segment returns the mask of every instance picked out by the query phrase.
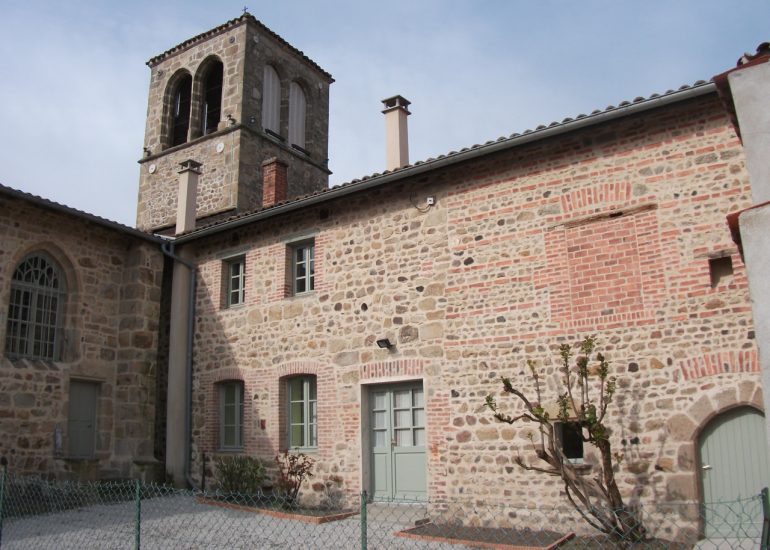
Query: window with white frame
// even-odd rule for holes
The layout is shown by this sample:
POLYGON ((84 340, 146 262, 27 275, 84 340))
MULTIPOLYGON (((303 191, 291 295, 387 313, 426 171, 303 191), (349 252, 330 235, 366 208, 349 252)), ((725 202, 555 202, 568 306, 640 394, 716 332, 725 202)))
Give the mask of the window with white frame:
POLYGON ((291 246, 291 263, 292 293, 296 295, 308 292, 313 291, 315 282, 314 241, 305 241, 291 246))
POLYGON ((245 257, 239 257, 226 260, 224 263, 225 287, 226 298, 225 303, 226 307, 233 307, 244 303, 245 295, 245 257))
POLYGON ((219 414, 219 448, 222 450, 238 450, 243 448, 243 383, 239 381, 231 381, 218 384, 219 414))
POLYGON ((288 379, 286 392, 288 407, 287 416, 288 420, 287 427, 288 434, 287 439, 288 447, 305 449, 317 447, 317 392, 315 376, 303 376, 288 379))
POLYGON ((25 357, 39 359, 60 360, 62 343, 62 325, 66 295, 66 281, 60 269, 52 259, 43 253, 36 253, 28 256, 18 265, 12 274, 7 322, 5 351, 8 356, 25 357))
POLYGON ((584 457, 583 438, 581 425, 577 422, 560 422, 555 424, 557 439, 566 458, 570 462, 574 464, 582 464, 584 457))

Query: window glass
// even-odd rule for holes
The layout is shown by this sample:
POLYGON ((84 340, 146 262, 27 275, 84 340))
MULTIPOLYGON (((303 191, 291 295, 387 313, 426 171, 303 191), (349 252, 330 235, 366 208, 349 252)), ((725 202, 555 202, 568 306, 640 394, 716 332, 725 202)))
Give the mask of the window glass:
POLYGON ((299 294, 314 290, 314 242, 307 242, 295 246, 293 250, 292 259, 292 268, 293 286, 294 294, 299 294))
POLYGON ((207 72, 203 84, 203 91, 204 99, 202 107, 203 110, 201 118, 202 128, 202 134, 205 135, 216 131, 221 117, 221 106, 223 79, 223 66, 221 62, 214 62, 207 72))
POLYGON ((243 442, 243 386, 242 382, 226 382, 219 385, 220 416, 219 418, 220 426, 220 448, 225 449, 238 449, 242 448, 243 442))
POLYGON ((241 257, 236 259, 229 260, 225 263, 227 274, 227 300, 226 305, 229 307, 244 303, 245 294, 244 290, 245 286, 245 258, 241 257))
POLYGON ((6 354, 10 356, 20 356, 43 359, 58 360, 60 357, 63 310, 66 286, 63 276, 53 261, 46 254, 35 254, 24 259, 17 267, 12 276, 6 330, 6 354))
POLYGON ((312 448, 317 446, 317 417, 316 380, 315 376, 291 378, 287 381, 288 409, 288 447, 293 448, 312 448))
POLYGON ((190 116, 192 77, 188 74, 182 77, 177 84, 172 99, 173 102, 171 116, 172 135, 171 146, 187 143, 190 116))

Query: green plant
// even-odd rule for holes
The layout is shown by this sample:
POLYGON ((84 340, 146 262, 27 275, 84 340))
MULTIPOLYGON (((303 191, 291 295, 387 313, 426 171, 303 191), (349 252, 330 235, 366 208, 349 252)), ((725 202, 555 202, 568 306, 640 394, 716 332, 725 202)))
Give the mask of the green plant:
POLYGON ((301 452, 291 452, 287 449, 284 453, 276 456, 275 461, 278 467, 278 478, 276 483, 276 487, 286 498, 289 505, 295 505, 302 483, 307 479, 313 477, 312 469, 315 462, 314 459, 301 452))
POLYGON ((252 495, 259 491, 266 473, 264 464, 259 458, 243 455, 215 456, 216 477, 222 491, 229 493, 238 493, 252 495))
POLYGON ((598 351, 594 356, 596 341, 594 337, 587 337, 578 344, 579 352, 572 366, 573 350, 569 344, 560 345, 559 351, 561 362, 562 390, 556 398, 557 414, 553 417, 543 406, 540 375, 533 361, 526 361, 535 389, 535 400, 531 400, 506 377, 502 377, 503 392, 517 398, 524 407, 523 413, 512 416, 499 410, 496 399, 491 395, 486 396, 485 406, 491 410, 498 421, 514 424, 520 421, 536 423, 540 438, 539 445, 534 443, 534 434, 530 435, 536 456, 546 463, 547 467, 529 465, 518 455, 514 461, 522 468, 561 478, 569 501, 590 525, 618 540, 641 541, 646 538, 646 531, 640 519, 633 509, 625 505, 615 479, 615 470, 622 460, 622 454, 613 454, 610 441, 610 431, 605 422, 608 407, 611 403, 616 390, 616 379, 609 376, 609 365, 604 355, 598 351), (593 445, 599 452, 598 475, 594 477, 583 475, 578 471, 579 467, 565 457, 555 424, 568 422, 577 426, 579 435, 583 442, 593 445))

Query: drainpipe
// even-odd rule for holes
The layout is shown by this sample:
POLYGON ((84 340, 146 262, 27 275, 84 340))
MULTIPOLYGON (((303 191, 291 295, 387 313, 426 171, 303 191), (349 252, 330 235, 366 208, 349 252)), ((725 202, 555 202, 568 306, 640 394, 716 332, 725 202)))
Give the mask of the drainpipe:
POLYGON ((187 268, 189 275, 189 288, 187 310, 187 335, 185 361, 186 381, 184 431, 185 436, 184 459, 184 477, 188 485, 195 489, 196 485, 190 474, 191 444, 192 437, 191 430, 192 396, 192 370, 195 303, 196 285, 197 279, 194 265, 174 253, 174 245, 171 241, 162 243, 161 248, 164 255, 187 268))

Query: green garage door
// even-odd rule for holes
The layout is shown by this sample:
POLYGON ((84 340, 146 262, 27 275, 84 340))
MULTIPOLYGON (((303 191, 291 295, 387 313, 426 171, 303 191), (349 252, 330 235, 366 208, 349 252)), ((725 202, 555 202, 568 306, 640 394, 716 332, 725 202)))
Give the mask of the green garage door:
POLYGON ((372 493, 375 498, 394 499, 425 500, 427 495, 426 478, 425 441, 426 443, 424 397, 422 383, 412 384, 382 387, 378 386, 372 388, 370 392, 371 415, 370 420, 371 429, 372 493))
POLYGON ((750 503, 735 503, 734 501, 758 495, 763 487, 770 486, 770 463, 768 456, 765 421, 763 414, 751 407, 742 407, 719 415, 704 428, 699 439, 703 496, 704 534, 709 538, 735 538, 758 537, 761 531, 761 509, 757 499, 750 503))

